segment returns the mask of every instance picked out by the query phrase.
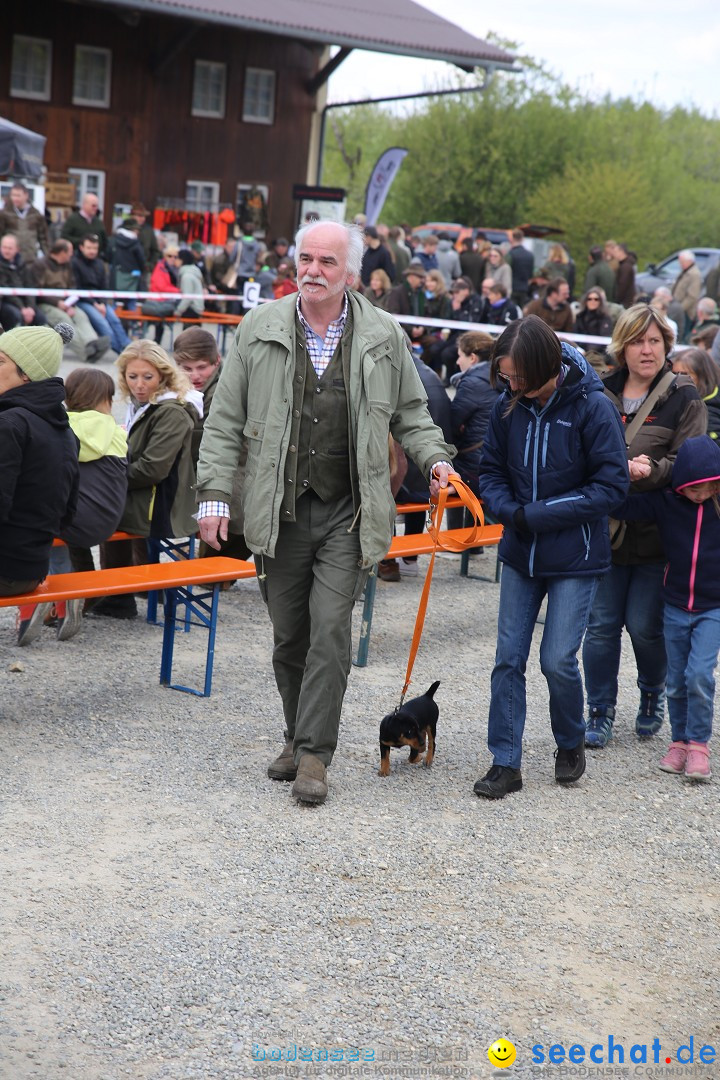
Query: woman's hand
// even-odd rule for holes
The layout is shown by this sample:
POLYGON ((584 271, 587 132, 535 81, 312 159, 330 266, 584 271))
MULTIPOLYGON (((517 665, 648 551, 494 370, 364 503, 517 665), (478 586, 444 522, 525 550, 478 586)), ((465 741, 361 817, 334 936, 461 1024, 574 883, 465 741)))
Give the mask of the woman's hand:
POLYGON ((647 455, 641 455, 632 459, 628 463, 629 473, 631 481, 635 481, 649 477, 651 472, 651 461, 647 455))

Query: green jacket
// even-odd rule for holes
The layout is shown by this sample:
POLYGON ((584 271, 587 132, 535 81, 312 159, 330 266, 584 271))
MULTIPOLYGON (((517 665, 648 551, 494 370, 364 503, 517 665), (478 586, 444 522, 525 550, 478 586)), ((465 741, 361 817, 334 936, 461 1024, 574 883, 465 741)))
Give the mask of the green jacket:
POLYGON ((105 226, 99 214, 90 222, 77 210, 69 215, 61 229, 61 237, 70 241, 76 251, 84 238, 90 234, 97 235, 99 240, 99 256, 106 260, 108 256, 108 241, 105 226))
POLYGON ((195 511, 193 492, 195 477, 191 449, 195 409, 176 398, 166 398, 148 407, 132 425, 128 433, 129 464, 127 473, 128 487, 127 503, 118 529, 146 537, 184 537, 197 532, 197 522, 192 516, 195 511))
MULTIPOLYGON (((198 468, 198 500, 217 499, 229 502, 244 435, 248 454, 243 496, 245 541, 253 552, 274 557, 284 487, 284 470, 291 428, 292 382, 295 371, 295 294, 255 309, 242 322, 223 366, 211 413, 205 424, 198 468)), ((391 541, 396 507, 391 493, 388 442, 390 432, 427 477, 434 462, 454 457, 454 448, 445 443, 427 408, 427 398, 399 324, 360 295, 350 291, 353 325, 348 393, 358 473, 361 505, 359 532, 364 567, 384 559, 391 541)))

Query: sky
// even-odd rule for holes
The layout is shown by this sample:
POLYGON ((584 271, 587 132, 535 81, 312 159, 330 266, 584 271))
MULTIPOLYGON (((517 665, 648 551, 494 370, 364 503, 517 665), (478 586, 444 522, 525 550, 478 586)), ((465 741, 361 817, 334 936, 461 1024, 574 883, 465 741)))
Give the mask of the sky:
MULTIPOLYGON (((491 31, 520 44, 517 51, 542 61, 565 82, 594 98, 609 92, 613 97, 627 96, 662 107, 697 106, 704 114, 720 117, 720 0, 600 0, 591 6, 586 0, 555 6, 539 0, 509 0, 493 4, 479 0, 446 0, 445 5, 427 0, 415 1, 481 39, 491 31)), ((446 64, 369 52, 352 52, 329 81, 329 101, 346 101, 397 93, 411 93, 434 87, 453 68, 446 64)))

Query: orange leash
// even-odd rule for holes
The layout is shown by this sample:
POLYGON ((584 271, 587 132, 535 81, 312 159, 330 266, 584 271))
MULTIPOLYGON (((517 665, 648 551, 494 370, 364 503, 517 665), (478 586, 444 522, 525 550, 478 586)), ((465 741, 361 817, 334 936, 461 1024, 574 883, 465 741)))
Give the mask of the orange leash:
POLYGON ((484 527, 485 522, 481 503, 465 483, 457 474, 451 473, 448 480, 473 518, 473 525, 457 531, 466 534, 456 538, 441 538, 441 528, 447 499, 451 493, 448 488, 441 488, 436 500, 431 498, 430 517, 427 530, 433 540, 434 545, 422 592, 415 624, 404 685, 402 690, 399 707, 401 708, 411 680, 411 675, 423 630, 434 566, 435 556, 438 549, 458 553, 477 545, 480 530, 484 527))

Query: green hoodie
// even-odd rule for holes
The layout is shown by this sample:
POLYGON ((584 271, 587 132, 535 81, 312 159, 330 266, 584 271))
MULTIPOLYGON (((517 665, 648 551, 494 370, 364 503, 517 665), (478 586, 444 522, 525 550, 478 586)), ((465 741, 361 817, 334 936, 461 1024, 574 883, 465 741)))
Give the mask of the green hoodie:
POLYGON ((123 458, 127 457, 127 436, 111 415, 93 410, 84 410, 79 412, 67 411, 70 426, 80 442, 79 462, 90 462, 106 456, 123 458))

